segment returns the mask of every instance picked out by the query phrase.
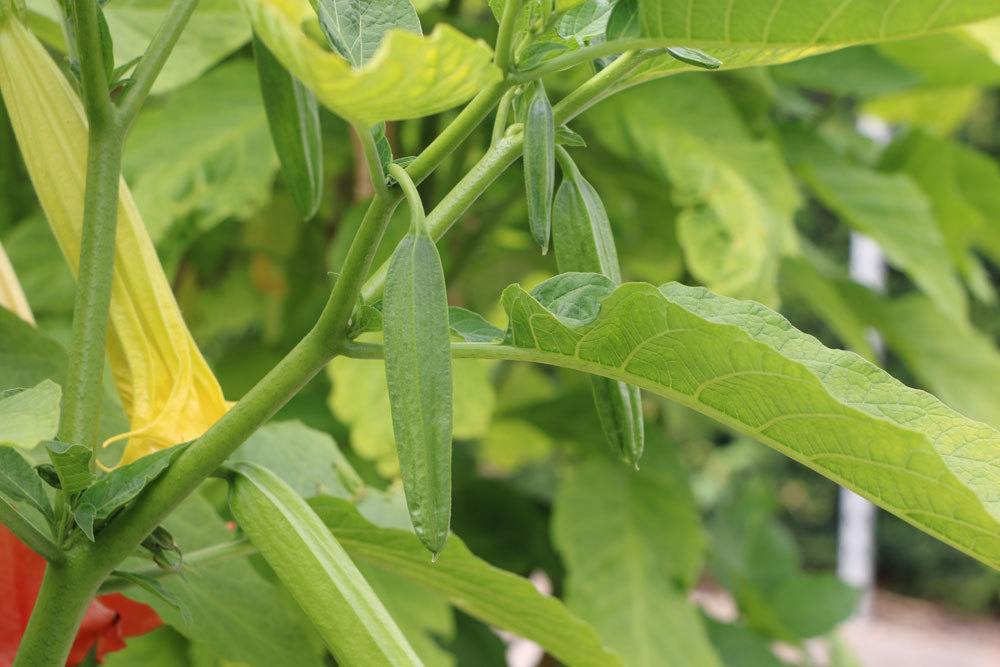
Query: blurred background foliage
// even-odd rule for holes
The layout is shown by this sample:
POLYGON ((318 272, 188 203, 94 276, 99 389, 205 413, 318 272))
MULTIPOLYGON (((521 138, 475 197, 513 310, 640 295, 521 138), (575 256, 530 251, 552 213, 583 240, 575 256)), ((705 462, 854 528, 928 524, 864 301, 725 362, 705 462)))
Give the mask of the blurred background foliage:
MULTIPOLYGON (((903 42, 851 48, 785 65, 716 73, 683 74, 637 86, 596 106, 572 125, 589 144, 572 152, 609 209, 625 279, 660 283, 675 280, 778 307, 795 325, 831 345, 875 356, 865 329, 875 326, 885 335, 887 370, 912 385, 926 388, 963 413, 1000 427, 1000 308, 1000 22, 903 42), (888 294, 881 296, 848 282, 846 265, 852 229, 879 240, 891 266, 888 294), (858 129, 860 119, 881 118, 893 129, 885 146, 858 129)), ((857 596, 830 575, 836 552, 836 488, 832 483, 694 413, 651 396, 646 397, 647 453, 638 472, 629 472, 607 455, 585 378, 570 371, 465 359, 455 363, 455 532, 479 557, 520 575, 543 571, 558 594, 632 664, 660 664, 652 656, 671 655, 695 665, 699 653, 715 651, 728 665, 779 664, 767 644, 824 635, 850 613, 857 596), (741 613, 735 622, 707 621, 686 599, 698 586, 727 589, 741 613)), ((370 195, 361 154, 344 121, 322 114, 326 194, 315 219, 301 222, 277 168, 243 20, 233 2, 204 0, 127 144, 124 169, 190 327, 230 399, 238 398, 304 334, 321 308, 370 195)), ((398 473, 381 364, 339 358, 278 413, 286 432, 270 436, 304 467, 329 456, 331 436, 368 485, 393 491, 398 473)), ((504 175, 440 244, 452 304, 476 310, 503 327, 497 296, 512 281, 529 287, 556 273, 552 256, 540 256, 528 233, 519 166, 504 175)), ((6 118, 0 118, 0 235, 45 335, 64 344, 69 334, 74 283, 35 202, 6 118)), ((998 613, 1000 575, 884 513, 878 517, 879 586, 972 612, 998 613)), ((375 572, 373 582, 429 664, 499 664, 503 656, 495 636, 436 596, 375 572)), ((167 3, 114 0, 105 10, 121 62, 136 54, 167 3)), ((203 632, 160 630, 109 660, 108 665, 145 664, 143 650, 187 652, 197 664, 214 664, 203 632)), ((485 2, 420 2, 425 31, 442 19, 490 41, 496 26, 485 2)), ((490 139, 484 126, 420 187, 429 209, 481 155, 490 139)), ((414 155, 454 116, 450 112, 388 126, 396 156, 414 155)), ((220 496, 212 488, 180 521, 222 524, 220 496)), ((58 51, 60 37, 49 6, 32 3, 32 26, 58 51)), ((406 210, 400 209, 378 255, 384 261, 406 229, 406 210)), ((276 585, 261 561, 251 560, 261 590, 276 585)), ((568 75, 557 75, 547 84, 557 93, 568 75)), ((256 590, 233 591, 252 606, 256 590)))

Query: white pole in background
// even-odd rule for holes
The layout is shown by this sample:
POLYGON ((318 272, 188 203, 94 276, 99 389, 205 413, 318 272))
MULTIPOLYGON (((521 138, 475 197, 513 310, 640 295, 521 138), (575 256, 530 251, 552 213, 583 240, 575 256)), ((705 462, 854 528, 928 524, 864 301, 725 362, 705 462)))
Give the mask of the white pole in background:
MULTIPOLYGON (((861 617, 868 616, 871 612, 875 575, 875 544, 876 508, 873 504, 849 490, 841 487, 839 497, 839 512, 837 573, 841 580, 863 592, 856 614, 861 617)), ((856 232, 851 234, 850 245, 850 274, 853 280, 878 292, 885 292, 887 268, 884 256, 876 241, 856 232)), ((859 119, 857 127, 862 134, 880 144, 885 145, 891 140, 891 128, 884 122, 874 117, 864 116, 859 119)), ((883 356, 883 342, 876 331, 868 331, 868 340, 880 360, 883 356)))

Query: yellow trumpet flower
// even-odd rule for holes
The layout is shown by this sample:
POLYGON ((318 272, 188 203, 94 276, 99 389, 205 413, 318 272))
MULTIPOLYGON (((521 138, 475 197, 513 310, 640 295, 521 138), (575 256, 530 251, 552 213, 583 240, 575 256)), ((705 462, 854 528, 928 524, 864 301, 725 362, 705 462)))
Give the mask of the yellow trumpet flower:
POLYGON ((2 244, 0 244, 0 306, 12 312, 28 323, 34 324, 33 315, 22 288, 2 244))
MULTIPOLYGON (((121 463, 127 463, 154 451, 198 437, 229 408, 218 383, 189 333, 129 189, 122 179, 119 192, 118 218, 108 346, 112 372, 132 429, 104 443, 129 439, 121 463)), ((8 0, 0 0, 0 89, 34 189, 65 258, 74 272, 78 270, 81 241, 87 148, 87 125, 81 104, 73 89, 33 34, 19 21, 8 0)))

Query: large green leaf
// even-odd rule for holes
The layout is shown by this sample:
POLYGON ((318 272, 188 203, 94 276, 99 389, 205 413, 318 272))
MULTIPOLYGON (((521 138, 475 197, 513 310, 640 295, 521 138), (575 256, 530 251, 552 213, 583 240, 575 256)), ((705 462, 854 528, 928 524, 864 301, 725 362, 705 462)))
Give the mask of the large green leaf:
POLYGON ((297 421, 269 423, 254 433, 228 460, 252 462, 265 467, 279 476, 304 498, 320 495, 331 495, 343 498, 350 498, 361 490, 363 483, 329 434, 308 427, 297 421))
POLYGON ((714 514, 712 525, 712 572, 734 597, 747 624, 753 629, 767 637, 797 643, 807 638, 830 632, 837 624, 851 614, 857 604, 858 592, 827 573, 803 572, 794 537, 775 517, 774 503, 764 484, 742 488, 714 514))
POLYGON ((915 131, 891 149, 887 161, 889 167, 904 172, 914 179, 930 199, 934 214, 952 258, 967 274, 972 259, 968 250, 975 248, 988 254, 995 263, 1000 264, 1000 225, 996 224, 1000 210, 1000 166, 987 155, 954 141, 937 138, 915 131))
MULTIPOLYGON (((847 0, 816 0, 812 2, 789 2, 785 0, 687 0, 640 0, 641 37, 620 41, 620 47, 686 46, 700 48, 721 61, 724 68, 731 68, 784 63, 850 45, 916 37, 1000 15, 1000 7, 992 0, 910 0, 904 3, 897 0, 866 0, 862 2, 847 0)), ((648 60, 630 77, 629 85, 691 68, 666 54, 648 60)))
MULTIPOLYGON (((190 82, 251 39, 250 31, 237 5, 230 0, 200 0, 195 10, 167 60, 153 87, 153 93, 162 93, 190 82)), ((170 11, 173 0, 116 0, 102 8, 113 38, 115 61, 119 65, 129 62, 143 54, 152 38, 170 11)), ((44 0, 30 0, 27 4, 32 11, 53 20, 59 20, 55 3, 44 0)))
POLYGON ((1000 428, 1000 352, 991 339, 968 324, 950 320, 927 299, 919 295, 910 295, 889 301, 857 287, 842 286, 845 295, 868 322, 877 328, 892 351, 900 357, 919 381, 953 408, 1000 428))
POLYGON ((675 452, 669 442, 651 442, 638 473, 602 457, 587 462, 562 483, 556 499, 553 532, 555 543, 562 553, 568 569, 568 601, 571 608, 593 624, 604 640, 622 656, 627 665, 641 667, 719 665, 695 607, 687 601, 686 592, 698 576, 705 541, 697 511, 675 452))
POLYGON ((620 664, 618 658, 604 648, 592 628, 568 611, 559 600, 542 595, 526 580, 492 566, 473 555, 457 537, 451 536, 436 562, 432 563, 424 547, 411 531, 376 527, 363 518, 350 502, 330 497, 318 497, 310 503, 352 557, 411 580, 446 597, 459 609, 491 625, 535 641, 563 663, 573 666, 609 667, 620 664))
POLYGON ((689 271, 712 290, 731 296, 754 299, 774 306, 777 302, 777 275, 782 253, 795 253, 796 242, 792 216, 801 203, 798 191, 774 143, 754 139, 738 112, 721 87, 704 77, 679 77, 633 90, 605 103, 588 114, 587 119, 606 147, 627 159, 636 160, 653 173, 671 181, 673 200, 682 210, 678 220, 678 235, 689 271))
POLYGON ((131 133, 125 158, 125 171, 150 234, 156 242, 176 223, 184 220, 202 232, 229 217, 248 217, 268 202, 271 192, 271 184, 278 166, 253 65, 244 59, 216 69, 202 78, 170 95, 165 101, 144 111, 131 133))
POLYGON ((577 369, 628 382, 686 405, 757 439, 864 496, 916 526, 995 567, 1000 566, 1000 475, 996 463, 1000 456, 1000 434, 994 428, 961 416, 930 395, 907 387, 854 353, 826 349, 814 338, 793 328, 782 316, 756 303, 717 296, 706 290, 670 283, 659 287, 634 282, 613 290, 608 279, 592 274, 565 274, 540 285, 530 294, 517 285, 505 289, 502 300, 511 322, 507 345, 454 344, 457 355, 522 359, 577 369))
POLYGON ((16 451, 7 447, 0 447, 0 495, 14 502, 25 502, 31 505, 48 518, 54 518, 51 505, 40 478, 31 465, 16 451))
POLYGON ((446 24, 439 24, 428 37, 401 30, 390 31, 373 57, 364 67, 355 70, 342 56, 322 50, 302 29, 303 22, 317 19, 305 0, 240 0, 255 31, 276 57, 288 70, 313 91, 319 101, 331 110, 352 122, 373 125, 379 121, 415 118, 445 110, 469 99, 483 87, 499 79, 501 73, 491 62, 491 50, 483 43, 472 40, 446 24))
POLYGON ((797 172, 819 201, 847 224, 877 241, 891 264, 906 272, 920 289, 935 301, 943 312, 956 319, 964 319, 967 311, 966 295, 956 274, 956 267, 947 252, 942 252, 944 240, 935 220, 928 198, 911 178, 903 174, 887 174, 852 162, 813 135, 794 130, 786 134, 786 144, 797 172))
POLYGON ((51 380, 44 380, 33 387, 19 391, 13 390, 0 393, 0 445, 11 445, 27 449, 32 448, 40 442, 54 437, 58 427, 61 392, 61 387, 51 380))

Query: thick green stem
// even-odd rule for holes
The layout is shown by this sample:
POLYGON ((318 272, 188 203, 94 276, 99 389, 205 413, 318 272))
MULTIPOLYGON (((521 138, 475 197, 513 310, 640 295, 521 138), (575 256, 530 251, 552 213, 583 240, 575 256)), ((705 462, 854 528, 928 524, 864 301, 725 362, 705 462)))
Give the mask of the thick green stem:
POLYGON ((64 384, 62 411, 58 436, 60 441, 95 447, 104 364, 115 250, 119 185, 122 153, 121 134, 114 125, 107 125, 92 127, 88 147, 87 173, 84 202, 82 237, 68 368, 64 384))
POLYGON ((65 664, 80 622, 102 579, 101 573, 90 566, 86 559, 77 558, 58 564, 51 564, 47 567, 31 618, 24 634, 14 663, 14 667, 61 667, 65 664))

